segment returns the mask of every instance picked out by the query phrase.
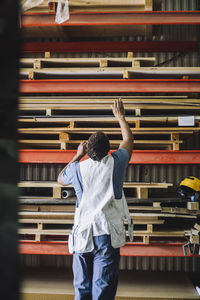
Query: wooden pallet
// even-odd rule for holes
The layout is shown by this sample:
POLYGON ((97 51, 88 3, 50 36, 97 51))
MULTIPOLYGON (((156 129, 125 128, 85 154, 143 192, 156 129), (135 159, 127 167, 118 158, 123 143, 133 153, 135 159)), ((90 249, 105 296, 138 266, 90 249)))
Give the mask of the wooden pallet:
MULTIPOLYGON (((151 188, 169 188, 167 187, 174 185, 171 183, 149 183, 125 182, 124 184, 124 188, 132 188, 136 189, 136 195, 138 199, 148 199, 148 189, 151 188)), ((22 181, 18 183, 18 187, 23 188, 37 187, 38 188, 52 188, 53 192, 53 198, 58 198, 59 200, 62 196, 62 186, 57 183, 58 182, 38 181, 22 181)), ((69 188, 72 185, 68 185, 69 188)))
MULTIPOLYGON (((19 142, 19 144, 23 145, 22 147, 26 149, 30 148, 45 149, 43 148, 54 149, 59 149, 63 150, 70 149, 76 149, 79 144, 85 140, 45 140, 21 139, 17 141, 19 142)), ((134 140, 134 149, 139 150, 150 150, 148 149, 157 150, 179 150, 179 144, 183 143, 182 141, 172 142, 174 141, 162 140, 134 140)), ((120 140, 110 140, 111 149, 116 149, 122 141, 120 140)))
MULTIPOLYGON (((66 241, 68 236, 71 231, 72 230, 62 229, 54 229, 25 229, 19 229, 18 234, 19 232, 20 238, 21 240, 24 235, 23 240, 31 239, 26 237, 28 236, 26 235, 33 235, 35 241, 39 241, 48 239, 49 241, 49 236, 53 237, 54 240, 66 241)), ((159 231, 155 232, 141 231, 137 230, 139 231, 134 231, 134 237, 138 237, 142 238, 143 242, 143 243, 148 244, 150 243, 150 238, 166 238, 171 237, 169 238, 180 237, 184 237, 186 232, 182 231, 159 231)))
MULTIPOLYGON (((23 211, 48 212, 75 212, 75 207, 76 197, 70 197, 66 199, 56 199, 56 200, 51 197, 38 198, 38 197, 33 198, 27 197, 21 197, 20 200, 19 211, 23 211), (37 202, 39 198, 39 203, 37 202)), ((185 207, 178 207, 176 202, 176 207, 172 206, 176 200, 172 200, 168 203, 163 200, 162 203, 158 201, 153 201, 151 204, 148 198, 145 204, 134 205, 129 203, 127 198, 128 206, 130 212, 158 212, 176 214, 191 215, 196 216, 200 215, 200 210, 192 210, 185 207), (169 206, 163 206, 163 203, 167 204, 169 206)), ((185 205, 188 203, 186 201, 185 205)), ((180 203, 181 205, 184 203, 180 203)))
MULTIPOLYGON (((19 229, 19 233, 22 239, 22 234, 26 239, 26 235, 33 235, 36 241, 41 241, 41 239, 45 239, 49 236, 54 236, 54 238, 61 240, 65 237, 65 240, 71 231, 72 230, 66 227, 62 229, 62 226, 71 226, 73 225, 73 220, 74 214, 68 213, 38 213, 30 212, 26 213, 22 212, 24 213, 19 213, 20 215, 19 223, 21 224, 21 228, 19 229), (58 230, 58 225, 61 226, 58 230), (49 224, 52 227, 48 227, 49 224), (29 225, 29 227, 25 226, 29 225)), ((132 214, 131 212, 131 217, 137 229, 134 229, 134 236, 142 238, 144 243, 149 243, 150 237, 180 237, 184 236, 184 231, 154 231, 153 226, 156 225, 160 225, 164 224, 165 220, 158 220, 158 216, 155 214, 132 214), (146 227, 146 229, 138 228, 141 226, 146 227)))
MULTIPOLYGON (((105 99, 103 98, 98 100, 93 98, 89 99, 81 98, 70 99, 66 99, 56 98, 52 99, 40 98, 42 99, 34 98, 19 98, 19 108, 21 116, 22 112, 26 113, 28 111, 36 111, 36 115, 38 111, 44 112, 44 114, 50 116, 54 115, 54 111, 66 111, 63 113, 67 113, 67 111, 75 111, 79 110, 84 111, 94 111, 111 110, 111 106, 115 99, 105 99)), ((141 116, 143 110, 158 110, 160 111, 173 110, 180 114, 180 111, 190 110, 191 112, 200 109, 200 99, 188 99, 185 102, 184 99, 153 99, 155 98, 146 100, 140 99, 123 99, 124 106, 126 111, 135 111, 135 116, 141 116)))
MULTIPOLYGON (((37 207, 37 212, 35 209, 35 205, 27 205, 29 206, 19 212, 19 221, 21 225, 19 232, 22 239, 33 238, 37 241, 44 239, 49 239, 50 235, 52 239, 57 239, 61 240, 66 239, 70 231, 71 226, 73 225, 75 206, 73 205, 65 205, 65 211, 53 211, 53 205, 48 206, 44 205, 41 212, 41 205, 37 207), (30 211, 32 206, 34 207, 34 211, 30 211)), ((152 207, 140 206, 140 207, 129 205, 130 215, 135 226, 134 231, 134 236, 141 239, 145 243, 149 243, 151 238, 181 237, 184 236, 185 231, 174 228, 173 230, 162 230, 162 226, 165 222, 165 220, 174 218, 190 220, 195 220, 197 216, 195 215, 173 213, 163 213, 159 202, 156 202, 152 207), (160 226, 156 230, 154 226, 160 226)))
POLYGON ((108 79, 142 79, 140 78, 151 79, 161 78, 170 79, 178 79, 185 78, 200 79, 200 67, 173 67, 175 68, 168 67, 164 68, 160 67, 150 67, 152 68, 144 67, 134 67, 136 68, 128 67, 112 67, 90 68, 58 68, 43 68, 39 69, 27 68, 20 68, 20 76, 24 79, 93 79, 97 78, 108 79))
MULTIPOLYGON (((115 11, 113 12, 120 11, 150 11, 154 9, 159 10, 161 9, 161 0, 126 0, 122 2, 123 1, 117 0, 110 0, 109 2, 104 0, 93 0, 89 1, 83 0, 69 0, 69 11, 72 12, 88 12, 115 11)), ((56 9, 58 0, 44 0, 44 2, 38 6, 27 11, 30 13, 48 13, 56 12, 56 9)))
MULTIPOLYGON (((66 127, 39 127, 17 128, 20 135, 20 141, 27 140, 34 140, 38 139, 38 144, 46 143, 45 141, 44 139, 48 138, 48 141, 50 141, 50 136, 53 144, 57 144, 59 139, 61 149, 66 148, 71 144, 76 145, 80 140, 80 139, 84 140, 88 139, 90 135, 98 131, 102 131, 107 134, 110 140, 111 145, 117 144, 121 143, 115 141, 121 139, 121 131, 119 127, 84 127, 84 125, 81 127, 77 127, 76 122, 72 122, 66 127), (55 139, 57 142, 54 142, 55 139), (42 142, 39 141, 43 140, 42 142)), ((147 146, 152 145, 163 145, 164 147, 168 146, 167 149, 180 150, 179 146, 184 142, 181 140, 186 138, 190 135, 200 131, 200 127, 164 127, 149 127, 147 128, 131 128, 133 134, 134 140, 133 142, 135 146, 143 144, 147 146), (157 138, 159 135, 159 139, 157 138)), ((140 122, 136 122, 135 126, 140 126, 140 122)), ((52 143, 47 141, 48 145, 52 143)))
POLYGON ((84 68, 92 68, 90 69, 97 68, 122 68, 149 67, 154 65, 155 61, 155 57, 133 57, 130 51, 127 57, 121 57, 115 58, 111 57, 99 58, 46 58, 20 58, 20 65, 22 68, 32 68, 35 70, 41 70, 45 68, 47 69, 49 68, 61 70, 62 69, 77 70, 84 68))

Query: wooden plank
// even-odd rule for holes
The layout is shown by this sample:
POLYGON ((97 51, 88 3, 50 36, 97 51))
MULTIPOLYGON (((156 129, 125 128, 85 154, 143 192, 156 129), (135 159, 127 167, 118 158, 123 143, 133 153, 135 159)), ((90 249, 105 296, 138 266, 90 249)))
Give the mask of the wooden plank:
POLYGON ((68 212, 20 212, 18 213, 19 219, 31 219, 29 218, 42 219, 74 219, 74 213, 68 212))
POLYGON ((159 202, 153 202, 153 208, 156 209, 163 209, 161 207, 161 203, 159 202))
POLYGON ((147 228, 148 233, 153 233, 153 224, 149 224, 148 223, 147 228))
MULTIPOLYGON (((29 234, 48 235, 53 235, 57 236, 62 235, 70 235, 68 234, 72 231, 71 230, 65 229, 45 229, 41 230, 35 229, 28 229, 30 228, 24 229, 23 228, 18 230, 19 234, 29 234)), ((185 236, 185 232, 183 231, 170 231, 164 232, 166 231, 152 232, 152 233, 144 231, 141 231, 137 230, 139 231, 134 231, 134 236, 140 237, 138 236, 157 237, 183 237, 185 236)), ((127 234, 128 236, 128 233, 127 234)))
MULTIPOLYGON (((86 0, 69 0, 69 5, 72 6, 81 6, 87 8, 91 6, 102 6, 102 8, 105 8, 107 6, 119 6, 121 9, 121 6, 130 6, 130 5, 135 7, 140 6, 145 7, 146 5, 146 1, 144 0, 126 0, 122 2, 121 0, 110 0, 109 2, 105 0, 94 0, 90 1, 86 0)), ((56 0, 52 0, 56 2, 58 1, 56 0)))
POLYGON ((136 190, 136 195, 138 199, 148 199, 148 189, 146 186, 145 188, 137 187, 136 190))
MULTIPOLYGON (((62 141, 56 140, 34 140, 30 139, 30 140, 21 139, 20 138, 19 143, 28 144, 45 144, 49 145, 54 144, 60 145, 61 142, 65 142, 67 144, 79 144, 83 141, 86 141, 84 140, 60 140, 62 141)), ((133 143, 136 144, 140 144, 157 145, 173 145, 174 142, 169 140, 134 140, 133 143)), ((113 145, 118 145, 123 141, 119 140, 110 140, 110 144, 113 145)), ((182 141, 177 142, 180 144, 184 142, 182 141)))
POLYGON ((70 221, 72 221, 71 225, 72 223, 73 225, 73 218, 72 220, 66 219, 67 220, 63 219, 19 219, 19 223, 26 224, 26 223, 35 224, 40 224, 38 223, 43 224, 69 224, 70 221))
POLYGON ((136 62, 140 62, 143 66, 153 65, 155 61, 155 57, 122 57, 114 58, 110 57, 100 58, 55 58, 51 57, 53 58, 21 58, 20 60, 20 64, 23 65, 27 66, 32 67, 36 64, 36 65, 39 64, 39 68, 41 68, 41 65, 47 67, 47 68, 53 64, 56 68, 62 65, 63 66, 70 67, 74 66, 87 67, 85 66, 94 67, 107 67, 113 63, 114 63, 114 67, 123 65, 123 63, 126 68, 128 62, 130 67, 136 62))
MULTIPOLYGON (((102 122, 106 124, 109 123, 118 124, 118 122, 113 116, 109 116, 107 117, 103 116, 90 117, 89 120, 84 117, 77 116, 75 117, 47 117, 49 118, 44 117, 40 117, 36 116, 32 117, 24 117, 20 116, 18 120, 20 122, 35 122, 40 123, 38 122, 45 123, 61 123, 65 122, 66 123, 71 121, 82 122, 89 122, 93 123, 98 122, 102 122)), ((161 122, 166 123, 174 122, 178 122, 178 116, 147 116, 131 117, 127 116, 126 119, 127 120, 129 124, 134 123, 138 120, 145 122, 161 122)), ((195 121, 200 121, 200 116, 195 116, 195 121)))
MULTIPOLYGON (((108 127, 110 128, 102 127, 95 127, 91 128, 87 127, 78 128, 68 127, 33 127, 31 128, 18 128, 18 132, 24 134, 56 134, 60 134, 61 132, 70 133, 82 133, 89 134, 93 133, 97 131, 102 131, 106 133, 107 134, 121 134, 121 129, 112 127, 114 128, 108 127)), ((200 131, 200 127, 180 127, 182 128, 176 127, 170 128, 158 127, 145 128, 139 127, 141 128, 130 128, 132 132, 134 135, 143 134, 152 134, 150 135, 156 134, 163 135, 161 134, 168 135, 182 133, 182 134, 186 133, 187 134, 193 133, 195 130, 196 132, 200 131)))
MULTIPOLYGON (((157 10, 161 10, 161 0, 126 0, 122 2, 118 0, 112 0, 108 2, 104 0, 94 0, 90 1, 82 0, 69 0, 69 11, 72 12, 107 12, 112 11, 110 12, 123 11, 152 11, 154 6, 157 10)), ((48 0, 44 0, 43 3, 38 6, 34 7, 27 11, 33 13, 56 12, 56 9, 58 0, 50 0, 48 3, 48 0)))
POLYGON ((53 198, 58 199, 62 198, 61 191, 61 187, 53 187, 53 198))
MULTIPOLYGON (((149 244, 149 236, 144 235, 143 238, 143 243, 145 244, 149 244)), ((134 231, 134 233, 135 233, 135 232, 134 231)), ((136 236, 136 235, 135 234, 135 236, 136 236)))
POLYGON ((200 231, 200 225, 196 223, 194 226, 195 229, 199 231, 200 231))
MULTIPOLYGON (((96 95, 98 96, 85 96, 79 97, 81 96, 75 96, 77 97, 71 96, 72 97, 66 96, 65 98, 58 96, 51 96, 47 97, 43 96, 29 97, 31 96, 21 97, 19 99, 19 103, 57 103, 59 102, 60 104, 64 103, 75 104, 73 103, 84 104, 104 104, 113 104, 114 100, 120 99, 118 98, 120 97, 112 96, 108 97, 104 96, 100 96, 96 95)), ((124 104, 145 104, 186 104, 190 105, 195 104, 198 106, 199 103, 200 105, 200 99, 190 98, 186 96, 145 96, 147 97, 141 96, 122 96, 121 99, 122 99, 124 104)))
POLYGON ((166 231, 168 232, 163 231, 148 233, 150 232, 138 231, 134 231, 134 236, 156 237, 184 237, 184 231, 166 231))
POLYGON ((199 202, 187 202, 187 209, 190 210, 194 210, 198 211, 199 209, 199 202))
MULTIPOLYGON (((18 214, 19 218, 28 218, 28 219, 33 218, 42 219, 40 218, 49 219, 73 219, 74 217, 74 213, 70 212, 19 212, 18 214)), ((183 215, 164 213, 130 213, 131 218, 134 220, 158 220, 159 217, 168 218, 181 218, 196 219, 196 216, 188 215, 183 215)))
MULTIPOLYGON (((19 104, 19 109, 22 110, 34 110, 38 111, 43 110, 48 110, 46 109, 50 108, 53 110, 88 110, 110 110, 110 106, 113 102, 109 104, 103 102, 98 104, 92 103, 87 103, 83 104, 77 103, 59 103, 59 101, 52 103, 40 103, 38 101, 34 103, 30 102, 31 103, 23 103, 19 104)), ((137 104, 133 103, 131 104, 125 104, 124 106, 126 110, 130 110, 133 111, 135 110, 137 116, 140 116, 141 114, 142 113, 138 114, 139 110, 143 109, 148 110, 153 110, 151 109, 160 110, 198 110, 200 109, 199 105, 195 105, 189 104, 191 105, 183 104, 185 105, 170 104, 166 105, 164 104, 160 105, 154 104, 137 104)))
MULTIPOLYGON (((24 224, 66 224, 73 224, 75 220, 71 219, 36 219, 19 219, 19 223, 24 224)), ((154 224, 164 224, 165 220, 142 220, 137 219, 139 220, 134 220, 134 224, 137 225, 146 225, 150 226, 154 224)))
POLYGON ((40 237, 42 235, 53 235, 57 236, 62 235, 69 235, 69 234, 71 231, 72 230, 66 229, 53 230, 55 229, 52 230, 48 229, 43 230, 33 229, 25 228, 27 229, 21 228, 18 230, 19 235, 20 234, 35 234, 35 235, 40 237))
POLYGON ((163 78, 161 77, 170 78, 181 78, 185 75, 190 77, 191 78, 199 78, 200 74, 200 68, 180 67, 154 67, 148 68, 143 67, 138 69, 128 70, 128 69, 124 71, 123 78, 128 79, 138 78, 139 74, 143 78, 149 78, 149 76, 155 78, 163 78))
MULTIPOLYGON (((29 96, 24 96, 19 98, 19 103, 37 103, 37 104, 41 103, 45 104, 46 103, 50 104, 53 103, 57 103, 64 104, 62 103, 74 104, 78 103, 79 104, 109 104, 107 105, 113 104, 114 100, 116 100, 120 98, 116 96, 111 96, 107 97, 105 96, 101 96, 101 97, 97 95, 98 96, 81 96, 83 97, 77 96, 70 96, 72 97, 67 96, 64 98, 60 96, 51 96, 47 97, 43 96, 38 97, 38 96, 33 97, 29 96)), ((183 96, 164 96, 166 97, 160 96, 145 96, 147 97, 141 96, 122 96, 121 99, 122 99, 124 104, 158 104, 156 105, 163 104, 171 104, 169 105, 178 104, 196 105, 200 104, 200 99, 190 98, 183 96)))
MULTIPOLYGON (((166 188, 174 185, 171 183, 155 183, 137 182, 124 182, 124 187, 127 188, 139 187, 142 188, 166 188)), ((56 182, 50 181, 22 181, 18 183, 18 187, 47 187, 60 188, 64 186, 62 186, 56 182)), ((68 185, 68 187, 72 187, 72 185, 68 185)))
MULTIPOLYGON (((42 204, 43 205, 29 204, 20 204, 19 209, 19 211, 29 211, 52 212, 74 212, 75 210, 75 206, 65 205, 58 205, 54 204, 50 205, 42 204)), ((69 199, 70 201, 70 198, 69 199)))
MULTIPOLYGON (((64 211, 74 212, 75 210, 75 205, 59 204, 60 205, 54 204, 36 204, 32 203, 34 204, 20 204, 19 207, 19 211, 36 211, 45 212, 43 211, 49 212, 47 211, 56 212, 66 212, 64 211)), ((161 211, 162 209, 161 207, 145 206, 133 206, 128 205, 129 210, 132 211, 161 211)), ((166 212, 173 212, 173 211, 170 211, 170 207, 166 212)), ((188 211, 186 208, 184 213, 187 213, 188 211)), ((175 210, 174 213, 179 212, 175 210)), ((69 202, 71 198, 68 198, 69 202)), ((52 198, 52 202, 54 201, 52 198)), ((189 211, 190 213, 191 215, 191 211, 189 211)))
POLYGON ((140 211, 161 211, 161 207, 147 206, 143 206, 139 205, 139 206, 128 205, 129 210, 132 211, 132 210, 135 211, 139 210, 140 211))
POLYGON ((187 208, 175 207, 163 207, 162 206, 161 211, 165 213, 165 212, 170 213, 176 213, 185 214, 200 215, 200 210, 194 211, 188 210, 187 208))
POLYGON ((83 76, 87 78, 87 76, 95 76, 99 77, 100 75, 104 77, 105 76, 111 78, 115 78, 115 77, 128 79, 143 78, 159 78, 164 76, 166 78, 182 78, 183 75, 187 75, 191 78, 200 78, 200 67, 179 67, 169 68, 171 67, 166 68, 158 67, 160 68, 153 67, 149 68, 149 67, 132 68, 132 67, 117 67, 95 68, 44 68, 40 69, 22 68, 20 69, 19 74, 25 76, 29 76, 31 73, 31 80, 37 75, 43 76, 41 75, 57 76, 55 75, 64 76, 70 78, 76 77, 83 76))

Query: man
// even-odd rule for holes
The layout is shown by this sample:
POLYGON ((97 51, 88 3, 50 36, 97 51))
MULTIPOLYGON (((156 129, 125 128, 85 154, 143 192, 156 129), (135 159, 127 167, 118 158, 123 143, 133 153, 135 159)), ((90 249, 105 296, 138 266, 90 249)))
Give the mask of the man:
POLYGON ((126 120, 123 104, 121 100, 117 100, 112 107, 113 113, 119 122, 121 129, 123 139, 118 150, 110 155, 107 155, 110 148, 108 137, 102 132, 98 132, 90 136, 88 143, 82 142, 79 146, 76 154, 72 160, 60 173, 58 177, 58 182, 62 185, 73 184, 77 198, 75 217, 74 224, 69 240, 69 249, 72 254, 73 251, 73 265, 75 296, 75 300, 113 300, 116 294, 118 279, 118 273, 120 254, 120 247, 124 245, 126 237, 124 223, 124 219, 127 219, 131 236, 131 221, 123 191, 123 183, 126 169, 132 152, 133 144, 133 140, 132 133, 126 120), (79 160, 87 153, 90 158, 79 163, 79 160))

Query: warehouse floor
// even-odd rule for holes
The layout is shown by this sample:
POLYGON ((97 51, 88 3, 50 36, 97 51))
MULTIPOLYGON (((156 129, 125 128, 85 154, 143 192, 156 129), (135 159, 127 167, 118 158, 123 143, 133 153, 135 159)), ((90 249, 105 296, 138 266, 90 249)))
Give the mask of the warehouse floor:
MULTIPOLYGON (((192 284, 185 273, 143 272, 121 271, 116 300, 135 299, 145 300, 146 299, 158 299, 162 300, 173 299, 198 299, 200 298, 192 284)), ((21 289, 22 300, 70 300, 74 299, 74 292, 72 282, 72 275, 71 270, 53 269, 32 269, 25 271, 25 277, 21 289)))

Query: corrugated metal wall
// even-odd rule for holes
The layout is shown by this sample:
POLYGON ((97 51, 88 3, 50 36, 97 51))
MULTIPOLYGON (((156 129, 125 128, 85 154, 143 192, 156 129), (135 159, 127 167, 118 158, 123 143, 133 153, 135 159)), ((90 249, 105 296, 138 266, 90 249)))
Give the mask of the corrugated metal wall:
POLYGON ((198 8, 198 0, 162 0, 162 10, 197 10, 198 8))
MULTIPOLYGON (((190 272, 199 272, 200 268, 200 257, 120 257, 120 270, 124 270, 147 271, 157 271, 190 272)), ((21 264, 30 267, 44 267, 46 266, 51 267, 56 267, 58 268, 62 267, 67 268, 71 268, 72 260, 72 256, 46 255, 22 255, 21 258, 21 264)))
MULTIPOLYGON (((169 194, 169 197, 171 192, 175 192, 177 187, 183 178, 193 175, 200 179, 200 170, 199 165, 186 165, 188 164, 180 165, 161 165, 129 165, 126 172, 125 181, 130 182, 162 182, 173 183, 173 187, 169 187, 166 192, 166 189, 151 189, 149 195, 150 197, 157 196, 163 196, 163 192, 166 198, 169 194)), ((64 166, 64 164, 21 164, 20 173, 20 181, 26 180, 31 181, 56 181, 57 176, 64 166)), ((37 192, 37 189, 34 190, 37 192)))

